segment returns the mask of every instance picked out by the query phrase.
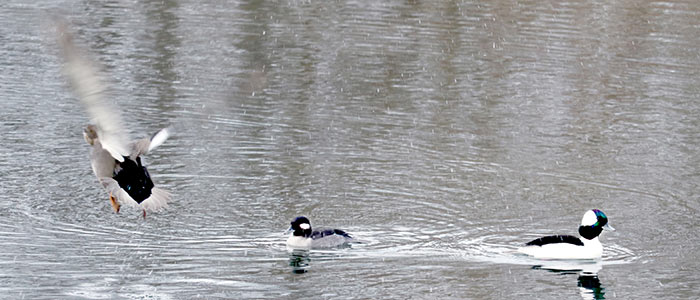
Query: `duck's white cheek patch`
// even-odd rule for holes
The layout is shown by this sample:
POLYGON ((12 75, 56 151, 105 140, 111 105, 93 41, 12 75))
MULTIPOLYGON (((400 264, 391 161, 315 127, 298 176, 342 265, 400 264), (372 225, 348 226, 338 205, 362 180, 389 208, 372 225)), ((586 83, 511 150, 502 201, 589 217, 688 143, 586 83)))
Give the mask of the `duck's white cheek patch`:
POLYGON ((310 228, 310 224, 304 223, 299 225, 301 229, 302 229, 306 230, 310 228))
POLYGON ((591 211, 589 211, 584 214, 584 215, 581 222, 581 225, 587 226, 591 226, 595 224, 598 221, 595 212, 591 211))

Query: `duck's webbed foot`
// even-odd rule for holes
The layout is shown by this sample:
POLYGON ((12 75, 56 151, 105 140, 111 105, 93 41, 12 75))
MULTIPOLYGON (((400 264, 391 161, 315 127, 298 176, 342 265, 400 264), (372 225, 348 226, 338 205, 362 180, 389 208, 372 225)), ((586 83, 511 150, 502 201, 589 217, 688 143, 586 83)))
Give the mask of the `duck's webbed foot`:
POLYGON ((112 194, 110 191, 110 197, 109 195, 110 201, 110 202, 115 212, 115 213, 119 213, 120 208, 120 204, 118 203, 116 199, 112 194))

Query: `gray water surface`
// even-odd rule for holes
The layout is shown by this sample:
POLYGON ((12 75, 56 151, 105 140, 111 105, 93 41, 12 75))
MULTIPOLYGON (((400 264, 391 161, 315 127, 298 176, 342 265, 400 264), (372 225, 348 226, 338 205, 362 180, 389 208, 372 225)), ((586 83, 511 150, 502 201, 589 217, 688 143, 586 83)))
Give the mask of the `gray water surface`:
POLYGON ((198 298, 517 299, 683 299, 700 297, 699 209, 700 145, 700 4, 696 1, 521 1, 517 2, 445 1, 440 3, 409 1, 230 2, 224 1, 7 1, 0 5, 0 299, 194 299, 198 298), (121 108, 133 137, 146 137, 162 127, 173 127, 173 137, 146 158, 155 183, 175 194, 169 208, 143 219, 138 209, 125 209, 116 215, 90 169, 82 129, 89 119, 62 76, 49 16, 59 13, 71 22, 77 38, 103 67, 113 102, 121 108), (595 207, 604 211, 617 231, 601 237, 605 250, 602 262, 567 265, 531 260, 512 253, 518 246, 540 235, 575 233, 584 211, 595 207), (293 217, 306 214, 315 225, 343 228, 361 242, 344 249, 315 251, 302 258, 286 253, 284 231, 293 217), (582 270, 599 275, 581 277, 582 270))

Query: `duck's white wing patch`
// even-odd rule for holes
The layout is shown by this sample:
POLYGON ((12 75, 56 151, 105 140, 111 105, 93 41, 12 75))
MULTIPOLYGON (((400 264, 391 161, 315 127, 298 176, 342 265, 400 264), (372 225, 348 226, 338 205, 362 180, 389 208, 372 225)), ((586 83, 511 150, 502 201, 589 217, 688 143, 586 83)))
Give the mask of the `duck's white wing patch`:
POLYGON ((63 72, 68 78, 72 88, 85 107, 90 117, 97 127, 97 134, 103 148, 118 161, 123 162, 123 156, 128 156, 128 137, 124 129, 120 114, 111 104, 104 99, 106 89, 98 75, 98 69, 93 62, 87 59, 85 54, 75 45, 71 34, 67 29, 66 21, 58 23, 57 27, 61 52, 64 59, 63 72))

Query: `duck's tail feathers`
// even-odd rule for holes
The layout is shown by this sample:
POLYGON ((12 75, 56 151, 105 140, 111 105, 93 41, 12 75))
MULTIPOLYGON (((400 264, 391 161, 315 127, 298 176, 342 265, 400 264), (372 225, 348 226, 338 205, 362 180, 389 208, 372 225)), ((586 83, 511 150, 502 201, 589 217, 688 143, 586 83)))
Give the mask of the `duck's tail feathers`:
POLYGON ((151 195, 139 204, 123 189, 119 185, 117 181, 112 178, 107 177, 103 177, 99 179, 105 189, 115 197, 120 204, 130 207, 142 207, 145 211, 153 212, 167 207, 168 203, 172 196, 171 193, 165 190, 155 187, 151 189, 151 195))
POLYGON ((149 197, 140 204, 143 209, 150 212, 157 211, 161 209, 166 208, 171 197, 171 193, 165 190, 158 188, 154 187, 151 191, 151 196, 149 197))

